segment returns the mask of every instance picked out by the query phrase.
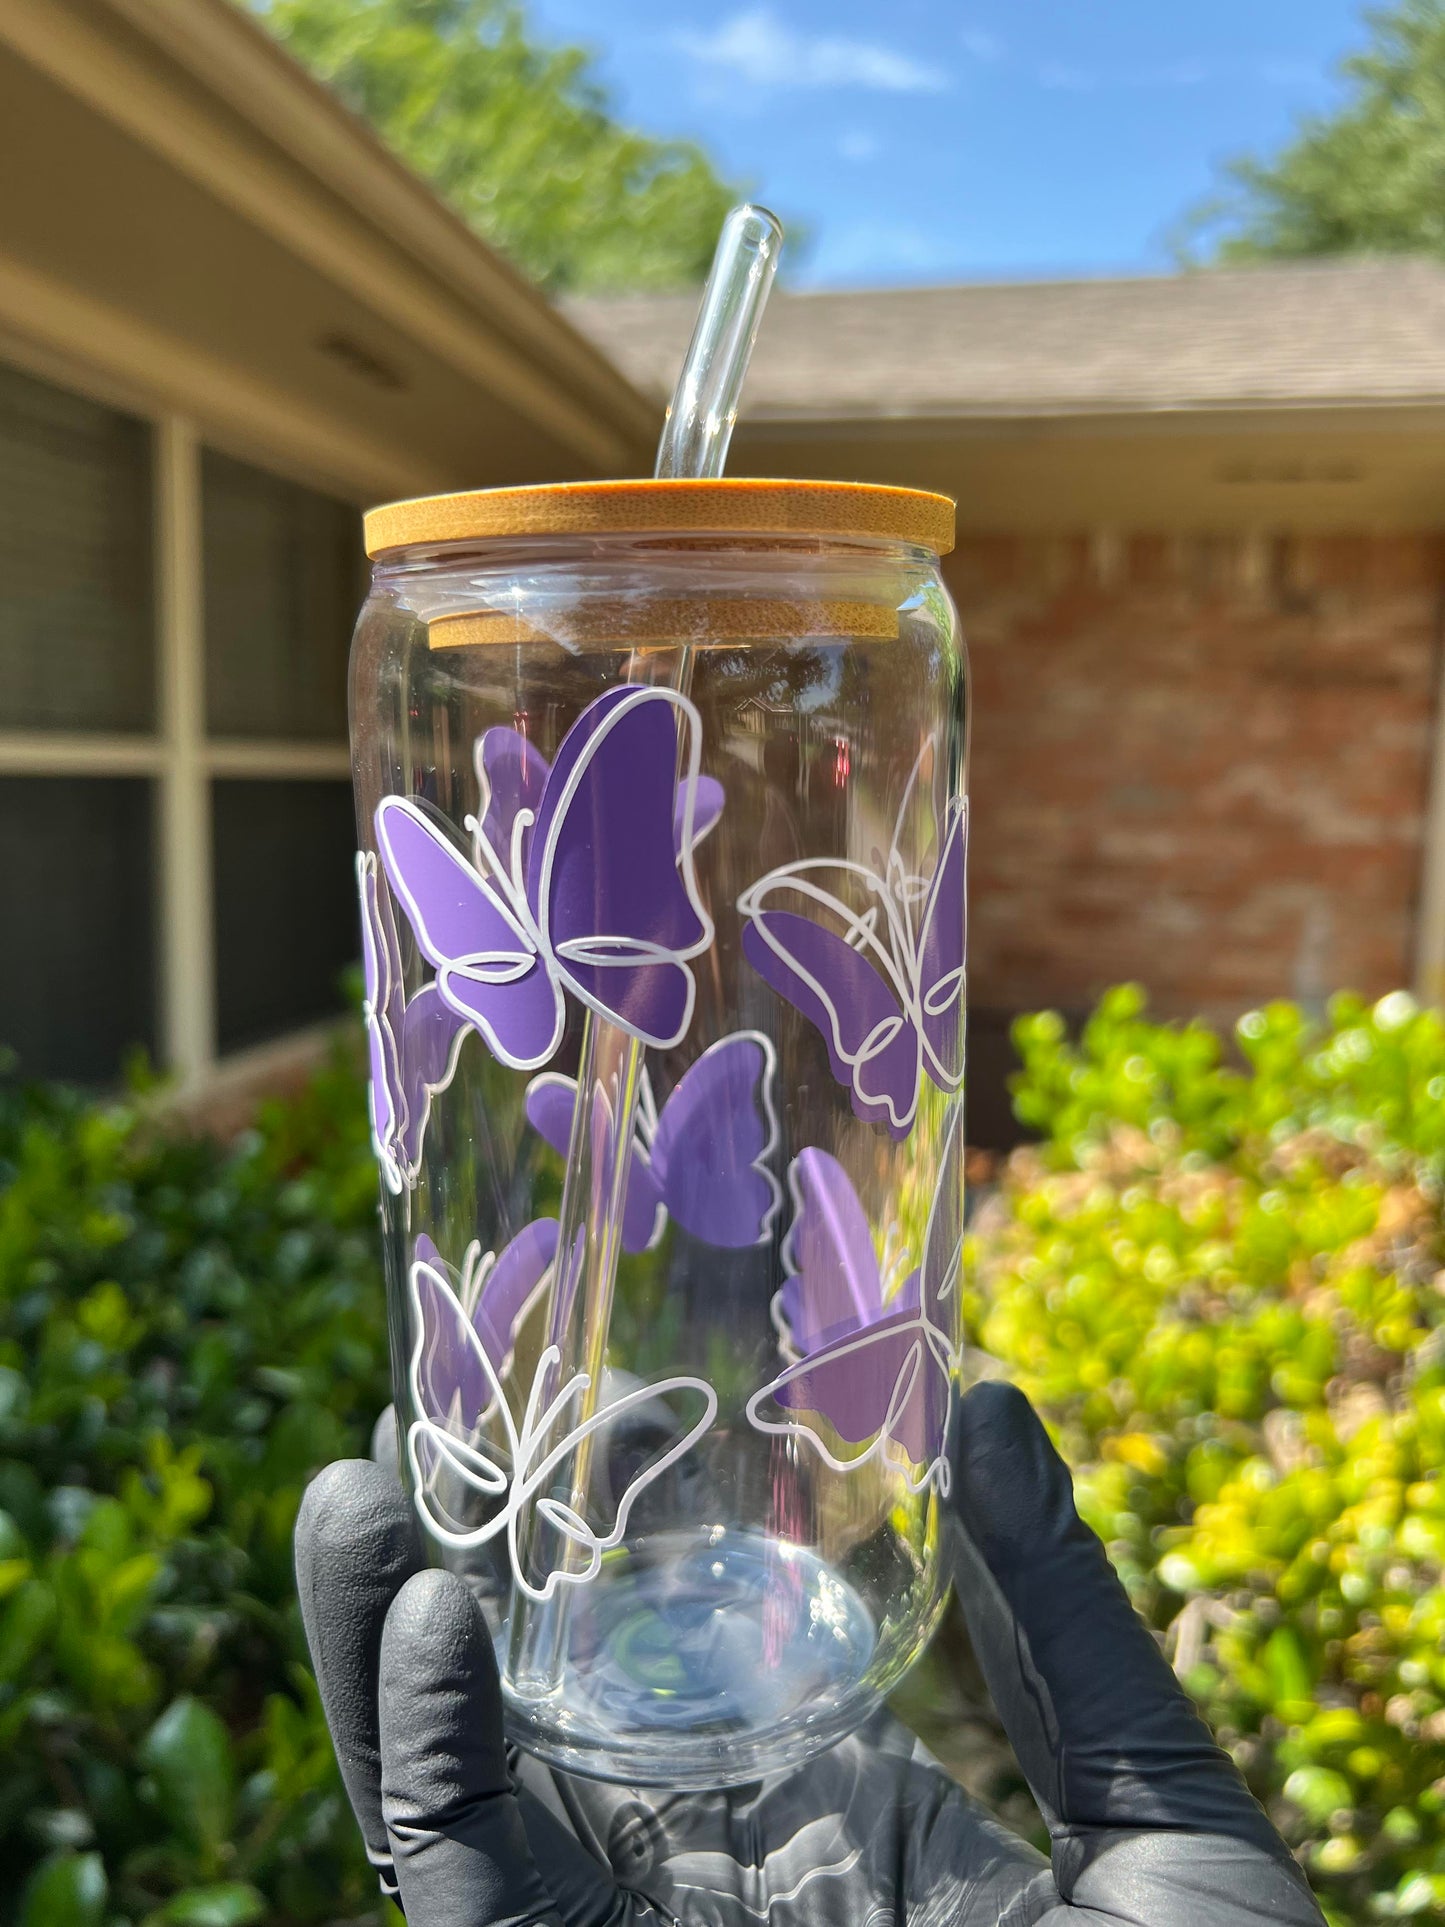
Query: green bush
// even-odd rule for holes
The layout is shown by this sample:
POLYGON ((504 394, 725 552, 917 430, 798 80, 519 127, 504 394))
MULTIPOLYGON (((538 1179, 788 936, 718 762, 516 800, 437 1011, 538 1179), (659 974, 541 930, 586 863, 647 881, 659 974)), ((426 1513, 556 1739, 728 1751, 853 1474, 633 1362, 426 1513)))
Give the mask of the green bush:
POLYGON ((161 1133, 138 1106, 95 1107, 63 1092, 7 1086, 0 1093, 0 1867, 0 1918, 29 1927, 88 1927, 123 1921, 169 1927, 244 1927, 247 1922, 310 1922, 376 1912, 375 1890, 340 1785, 304 1653, 291 1569, 290 1534, 300 1491, 312 1471, 335 1455, 360 1451, 387 1395, 384 1311, 374 1228, 376 1187, 356 1066, 339 1057, 297 1102, 271 1108, 230 1148, 161 1133))
MULTIPOLYGON (((1049 1013, 1021 1022, 1018 1108, 1041 1142, 1011 1158, 971 1230, 966 1290, 972 1338, 1037 1399, 1077 1472, 1081 1502, 1150 1622, 1342 1923, 1445 1910, 1445 1332, 1445 1026, 1397 995, 1371 1008, 1340 999, 1323 1025, 1279 1005, 1244 1020, 1237 1063, 1207 1028, 1151 1025, 1135 990, 1111 993, 1074 1046, 1049 1013)), ((0 1868, 4 1927, 238 1927, 376 1916, 376 1902, 308 1674, 293 1595, 289 1538, 300 1489, 315 1466, 361 1448, 387 1392, 384 1313, 374 1230, 375 1191, 357 1063, 344 1055, 230 1148, 162 1133, 139 1106, 95 1107, 57 1091, 0 1087, 0 1868)), ((962 1718, 950 1681, 912 1698, 962 1718)), ((966 1751, 982 1750, 988 1727, 975 1718, 966 1751)))
POLYGON ((1082 1508, 1184 1678, 1340 1922, 1445 1913, 1445 1221, 1445 1025, 1398 993, 1372 1006, 1341 997, 1321 1025, 1283 1004, 1250 1014, 1239 1025, 1236 1067, 1209 1029, 1150 1024, 1139 991, 1126 987, 1107 996, 1074 1047, 1050 1012, 1018 1023, 1017 1110, 1042 1141, 1010 1158, 967 1243, 967 1303, 973 1340, 1038 1402, 1075 1471, 1082 1508))

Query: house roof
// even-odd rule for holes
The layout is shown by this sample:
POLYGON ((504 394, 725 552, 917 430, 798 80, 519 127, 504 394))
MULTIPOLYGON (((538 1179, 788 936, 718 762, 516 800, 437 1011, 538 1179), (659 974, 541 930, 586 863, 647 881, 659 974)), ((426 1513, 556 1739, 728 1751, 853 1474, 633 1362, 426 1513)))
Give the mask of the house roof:
POLYGON ((0 203, 0 339, 38 373, 131 406, 184 413, 217 445, 365 499, 444 488, 632 472, 649 461, 660 414, 578 330, 232 0, 7 0, 0 7, 0 128, 11 171, 25 186, 0 203))
MULTIPOLYGON (((869 421, 926 417, 1034 417, 1386 405, 1445 400, 1445 263, 1397 256, 1191 272, 1180 276, 779 295, 769 310, 745 394, 744 417, 755 422, 869 421)), ((566 311, 636 385, 656 397, 665 396, 685 348, 695 310, 692 296, 571 300, 566 311)))

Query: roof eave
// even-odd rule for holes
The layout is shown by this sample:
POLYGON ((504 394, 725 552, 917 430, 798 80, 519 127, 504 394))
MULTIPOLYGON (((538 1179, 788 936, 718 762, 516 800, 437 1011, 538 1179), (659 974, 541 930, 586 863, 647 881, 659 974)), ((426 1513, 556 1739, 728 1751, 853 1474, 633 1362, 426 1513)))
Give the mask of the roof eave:
POLYGON ((298 66, 261 26, 228 0, 104 0, 85 10, 56 0, 11 0, 0 13, 0 38, 91 106, 272 234, 354 289, 445 358, 494 383, 603 473, 635 466, 657 433, 658 409, 534 287, 459 219, 324 87, 298 66), (388 287, 375 273, 377 246, 413 270, 388 287), (249 140, 232 139, 217 106, 244 124, 249 140))
POLYGON ((1361 395, 1230 397, 1207 401, 1111 402, 1050 400, 964 405, 948 402, 896 410, 847 411, 764 409, 748 412, 739 423, 740 430, 761 434, 785 434, 789 436, 882 433, 946 432, 953 428, 1065 425, 1078 428, 1153 424, 1181 428, 1196 425, 1224 426, 1258 420, 1377 416, 1406 424, 1411 417, 1432 425, 1445 407, 1445 394, 1399 397, 1361 395))

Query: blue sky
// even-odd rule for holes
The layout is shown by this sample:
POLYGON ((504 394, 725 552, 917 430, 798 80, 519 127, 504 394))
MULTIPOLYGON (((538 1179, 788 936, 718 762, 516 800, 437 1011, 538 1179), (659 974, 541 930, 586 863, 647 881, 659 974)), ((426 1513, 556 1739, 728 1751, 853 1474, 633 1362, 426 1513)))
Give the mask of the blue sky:
POLYGON ((725 174, 811 230, 811 246, 791 275, 799 285, 848 286, 1160 270, 1171 266, 1170 232, 1182 212, 1218 186, 1218 162, 1239 152, 1271 153, 1301 117, 1338 99, 1337 60, 1363 41, 1360 0, 828 0, 531 0, 531 18, 541 36, 590 46, 622 115, 648 132, 694 136, 706 145, 725 174))

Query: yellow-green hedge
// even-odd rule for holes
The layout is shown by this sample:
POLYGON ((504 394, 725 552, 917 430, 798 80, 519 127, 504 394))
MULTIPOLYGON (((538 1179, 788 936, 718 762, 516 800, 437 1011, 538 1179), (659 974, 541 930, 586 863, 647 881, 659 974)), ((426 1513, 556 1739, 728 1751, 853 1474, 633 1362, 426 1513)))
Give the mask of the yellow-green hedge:
POLYGON ((968 1241, 968 1312, 973 1342, 1035 1398, 1075 1470, 1082 1507, 1193 1692, 1341 1923, 1445 1913, 1445 1344, 1445 1025, 1398 993, 1372 1006, 1341 997, 1318 1025, 1287 1004, 1250 1014, 1239 1027, 1236 1063, 1207 1028, 1151 1025, 1135 988, 1108 994, 1075 1047, 1051 1013, 1019 1022, 1016 1107, 1042 1140, 1010 1158, 968 1241))

